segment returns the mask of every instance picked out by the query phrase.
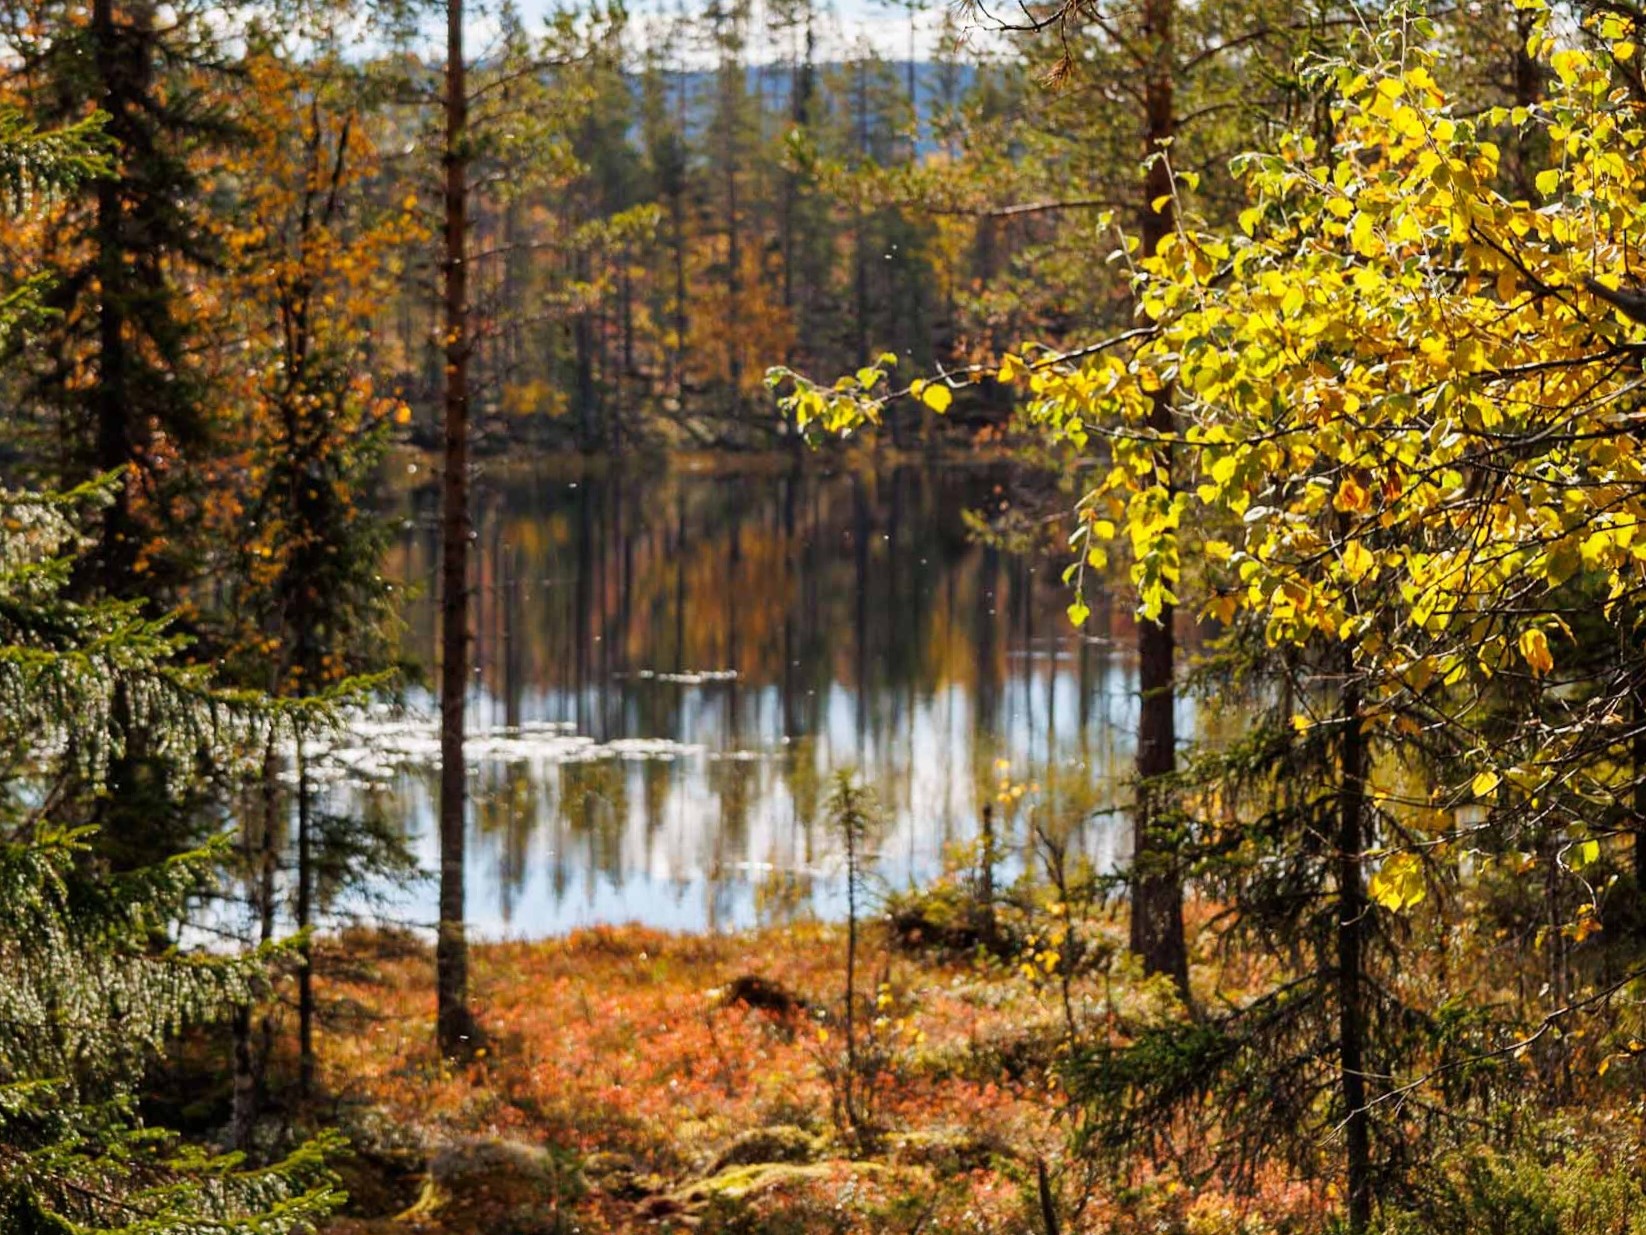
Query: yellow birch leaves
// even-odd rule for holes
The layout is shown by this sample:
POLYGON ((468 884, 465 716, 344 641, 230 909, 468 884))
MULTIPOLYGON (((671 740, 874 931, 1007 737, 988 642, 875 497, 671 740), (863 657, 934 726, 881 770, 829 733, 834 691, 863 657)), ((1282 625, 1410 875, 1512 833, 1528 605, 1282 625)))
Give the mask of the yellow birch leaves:
POLYGON ((1374 902, 1394 912, 1400 912, 1421 902, 1426 894, 1422 862, 1417 855, 1409 853, 1396 853, 1388 856, 1368 884, 1368 892, 1374 902))
MULTIPOLYGON (((1438 653, 1439 674, 1501 672, 1506 646, 1538 677, 1556 668, 1545 624, 1524 622, 1506 596, 1529 580, 1557 589, 1581 572, 1603 573, 1614 596, 1646 576, 1630 542, 1646 510, 1646 469, 1612 426, 1640 364, 1626 362, 1630 327, 1583 290, 1584 278, 1628 269, 1621 236, 1646 234, 1640 167, 1646 167, 1646 133, 1609 88, 1605 56, 1542 45, 1558 84, 1546 107, 1522 121, 1547 128, 1551 163, 1533 175, 1541 195, 1582 191, 1550 208, 1514 197, 1495 137, 1510 116, 1457 117, 1419 52, 1379 71, 1339 69, 1333 145, 1295 133, 1276 152, 1239 161, 1251 201, 1233 235, 1181 228, 1157 257, 1140 260, 1137 295, 1158 324, 1121 364, 1108 355, 1033 376, 1031 417, 1044 426, 1113 425, 1110 470, 1093 490, 1128 541, 1146 616, 1180 589, 1179 528, 1213 529, 1228 551, 1206 566, 1220 585, 1206 590, 1205 608, 1226 617, 1231 603, 1266 615, 1271 640, 1359 639, 1352 615, 1366 601, 1399 608, 1398 620, 1432 639, 1469 629, 1438 653), (1151 399, 1169 387, 1179 428, 1170 434, 1150 429, 1151 399), (1168 441, 1175 461, 1169 487, 1155 464, 1168 441)), ((1026 382, 1022 363, 1008 356, 999 376, 1026 382)), ((1393 662, 1410 654, 1392 642, 1372 652, 1393 662)))
MULTIPOLYGON (((1642 327, 1588 289, 1646 286, 1646 269, 1631 246, 1646 234, 1646 125, 1615 67, 1636 57, 1632 23, 1615 23, 1591 49, 1561 45, 1546 23, 1535 31, 1532 50, 1550 67, 1550 93, 1537 107, 1457 113, 1412 41, 1387 40, 1385 65, 1343 64, 1334 69, 1331 137, 1299 132, 1236 162, 1249 199, 1232 230, 1198 227, 1186 210, 1158 256, 1136 259, 1135 299, 1145 334, 1126 351, 1024 374, 1008 361, 1000 376, 1029 388, 1029 418, 1056 439, 1068 425, 1103 426, 1110 448, 1086 501, 1118 526, 1145 617, 1190 591, 1201 613, 1227 625, 1244 613, 1272 643, 1331 649, 1367 684, 1363 711, 1371 732, 1411 732, 1411 704, 1447 691, 1476 700, 1504 677, 1559 687, 1561 658, 1577 641, 1559 613, 1646 595, 1645 464, 1639 443, 1642 327), (1153 401, 1169 389, 1173 428, 1160 431, 1153 401), (1520 142, 1514 164, 1504 158, 1505 133, 1520 142)), ((1508 775, 1518 799, 1535 804, 1557 776, 1559 743, 1583 740, 1579 725, 1518 763, 1483 746, 1455 795, 1486 803, 1508 775)), ((1411 851, 1387 856, 1369 886, 1375 902, 1398 912, 1424 899, 1424 866, 1411 851)))

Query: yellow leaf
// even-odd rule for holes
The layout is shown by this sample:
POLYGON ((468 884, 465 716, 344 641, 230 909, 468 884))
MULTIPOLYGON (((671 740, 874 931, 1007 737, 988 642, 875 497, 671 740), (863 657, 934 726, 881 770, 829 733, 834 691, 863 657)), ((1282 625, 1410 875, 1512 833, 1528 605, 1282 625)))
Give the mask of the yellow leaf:
POLYGON ((1559 189, 1561 178, 1560 172, 1556 169, 1547 169, 1538 173, 1535 179, 1535 185, 1539 193, 1546 197, 1554 195, 1559 189))
POLYGON ((1342 560, 1343 568, 1353 582, 1359 583, 1375 566, 1375 557, 1359 540, 1350 540, 1345 545, 1342 552, 1342 560))
POLYGON ((1550 63, 1564 84, 1571 85, 1589 65, 1589 56, 1580 49, 1568 48, 1556 52, 1550 59, 1550 63))
POLYGON ((1374 234, 1374 221, 1370 215, 1362 213, 1355 217, 1350 228, 1350 238, 1356 252, 1365 257, 1372 257, 1380 255, 1383 247, 1374 234))
POLYGON ((1470 787, 1474 796, 1482 798, 1490 796, 1501 781, 1499 775, 1492 771, 1483 771, 1474 777, 1470 787))
POLYGON ((1334 509, 1344 513, 1363 511, 1370 506, 1370 494, 1352 475, 1343 479, 1334 498, 1334 509))
POLYGON ((936 413, 941 414, 945 413, 952 404, 953 396, 949 388, 941 383, 931 383, 926 385, 919 395, 922 403, 936 413))
POLYGON ((1541 629, 1531 628, 1522 633, 1518 642, 1519 648, 1523 657, 1535 673, 1540 676, 1549 672, 1553 667, 1553 660, 1548 646, 1547 637, 1541 629))
POLYGON ((1375 902, 1392 912, 1398 912, 1422 902, 1426 895, 1426 887, 1423 878, 1421 861, 1416 855, 1402 853, 1392 855, 1385 860, 1382 867, 1371 879, 1367 889, 1375 902))

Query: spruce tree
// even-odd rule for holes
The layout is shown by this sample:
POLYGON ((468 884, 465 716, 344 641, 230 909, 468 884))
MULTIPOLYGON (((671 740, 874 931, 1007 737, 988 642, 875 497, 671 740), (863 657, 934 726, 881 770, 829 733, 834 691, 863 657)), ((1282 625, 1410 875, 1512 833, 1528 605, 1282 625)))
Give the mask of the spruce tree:
MULTIPOLYGON (((8 978, 0 987, 0 1228, 21 1233, 138 1230, 154 1235, 233 1231, 281 1233, 307 1231, 341 1199, 323 1165, 324 1143, 310 1144, 273 1166, 250 1168, 237 1156, 214 1156, 142 1121, 138 1085, 176 1030, 226 1015, 260 980, 266 956, 189 950, 176 943, 177 925, 214 873, 217 846, 116 872, 92 850, 92 829, 60 825, 78 797, 101 793, 137 731, 151 750, 180 766, 225 767, 262 710, 252 701, 213 695, 201 669, 182 664, 184 639, 137 601, 78 596, 75 583, 98 546, 86 517, 119 502, 116 481, 102 480, 61 494, 0 489, 0 959, 8 978)), ((108 173, 94 119, 45 133, 11 111, 0 113, 0 178, 13 206, 34 207, 108 173)), ((37 278, 7 300, 0 314, 0 337, 11 339, 40 322, 47 283, 37 278)))
POLYGON ((117 707, 170 755, 191 751, 206 761, 222 758, 240 706, 212 697, 199 671, 178 665, 182 640, 132 602, 69 599, 73 569, 91 543, 75 526, 86 507, 110 501, 106 485, 59 495, 0 492, 0 844, 0 958, 8 977, 0 989, 0 1228, 21 1233, 135 1229, 167 1235, 201 1231, 305 1231, 339 1199, 324 1168, 321 1144, 309 1145, 273 1167, 248 1168, 239 1158, 210 1155, 142 1122, 137 1086, 177 1029, 222 1017, 249 997, 267 961, 262 955, 202 953, 170 943, 194 896, 206 889, 219 856, 215 846, 140 868, 113 872, 92 851, 90 829, 55 826, 54 809, 70 792, 99 791, 124 748, 124 727, 112 724, 117 707))

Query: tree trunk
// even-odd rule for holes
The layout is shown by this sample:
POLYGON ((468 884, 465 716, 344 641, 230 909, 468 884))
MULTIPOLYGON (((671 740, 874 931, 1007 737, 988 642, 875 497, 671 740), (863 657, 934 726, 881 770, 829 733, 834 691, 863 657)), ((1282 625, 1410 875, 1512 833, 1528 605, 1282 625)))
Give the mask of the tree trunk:
POLYGON ((437 948, 437 1036, 440 1051, 448 1057, 466 1055, 472 1044, 472 1018, 469 1010, 465 913, 465 806, 464 719, 469 654, 467 565, 469 549, 468 428, 468 312, 465 252, 467 200, 467 103, 463 41, 463 0, 448 0, 445 87, 445 238, 443 270, 445 325, 444 454, 441 585, 441 687, 440 714, 441 766, 439 829, 441 859, 437 948))
MULTIPOLYGON (((856 1135, 858 1121, 855 1100, 857 1069, 855 1030, 855 983, 857 940, 857 820, 852 809, 844 811, 847 878, 848 929, 845 982, 844 1023, 846 1058, 843 1098, 846 1123, 852 1135, 856 1135)), ((850 807, 849 786, 841 784, 842 800, 850 807)))
MULTIPOLYGON (((97 180, 95 237, 98 285, 98 378, 93 397, 96 427, 96 467, 104 473, 131 467, 135 446, 128 396, 127 314, 130 296, 127 277, 126 232, 120 182, 121 168, 97 180)), ((112 0, 93 0, 90 28, 102 110, 116 119, 116 156, 127 126, 123 121, 132 88, 139 84, 128 79, 135 68, 123 53, 112 0)), ((113 498, 103 515, 98 555, 98 583, 107 595, 128 596, 140 543, 131 507, 132 478, 125 474, 115 488, 113 498)))
POLYGON ((727 373, 730 386, 730 409, 734 418, 740 419, 743 410, 742 397, 744 330, 742 322, 742 250, 738 174, 739 142, 739 120, 743 111, 744 69, 740 55, 721 71, 727 75, 727 86, 722 104, 725 109, 725 140, 724 159, 727 242, 727 373))
MULTIPOLYGON (((297 872, 296 923, 299 933, 311 928, 313 916, 313 876, 311 794, 303 735, 299 730, 296 742, 296 759, 298 779, 297 872)), ((305 935, 299 943, 298 988, 299 1038, 299 1093, 306 1098, 312 1093, 315 1067, 313 1036, 315 1012, 312 941, 305 935)))
MULTIPOLYGON (((1155 621, 1140 620, 1137 627, 1140 698, 1139 732, 1136 760, 1138 785, 1133 837, 1131 949, 1140 956, 1146 973, 1169 975, 1186 998, 1188 994, 1188 970, 1182 910, 1182 886, 1170 840, 1162 834, 1166 797, 1163 780, 1175 770, 1175 657, 1174 606, 1167 604, 1155 621)), ((1145 47, 1151 58, 1145 82, 1146 154, 1157 156, 1145 171, 1141 224, 1142 250, 1152 255, 1176 226, 1166 157, 1174 130, 1172 0, 1148 0, 1144 7, 1145 47), (1158 212, 1152 204, 1163 197, 1167 199, 1158 212)), ((1154 394, 1148 427, 1163 434, 1175 428, 1172 390, 1169 385, 1154 394)), ((1170 483, 1173 451, 1168 443, 1156 450, 1156 466, 1170 483)))
POLYGON ((1348 1220, 1350 1235, 1363 1235, 1371 1219, 1370 1130, 1364 1051, 1365 1016, 1363 980, 1364 946, 1369 910, 1363 879, 1365 784, 1368 756, 1361 724, 1358 686, 1346 685, 1342 703, 1341 778, 1336 864, 1338 892, 1337 961, 1340 1084, 1344 1107, 1348 1220))
MULTIPOLYGON (((869 278, 866 228, 867 220, 862 205, 854 209, 854 275, 855 363, 858 368, 867 366, 869 357, 869 278)), ((857 150, 859 165, 866 163, 868 156, 868 132, 866 67, 860 59, 856 71, 857 150)))
POLYGON ((233 1069, 232 1100, 229 1138, 232 1148, 241 1153, 249 1151, 258 1110, 257 1093, 257 1072, 252 1041, 252 1007, 248 1002, 235 1005, 233 1016, 233 1069))
POLYGON ((688 129, 687 71, 684 64, 674 64, 677 84, 674 107, 672 132, 678 139, 678 147, 671 147, 669 184, 670 232, 673 280, 672 326, 673 335, 670 359, 672 374, 670 385, 677 404, 676 414, 684 416, 687 390, 687 341, 689 325, 687 263, 688 250, 686 197, 689 179, 687 167, 688 129))
POLYGON ((1635 730, 1631 743, 1631 757, 1634 779, 1632 794, 1633 822, 1633 867, 1638 896, 1646 901, 1646 684, 1637 684, 1633 692, 1633 721, 1635 730))
MULTIPOLYGON (((274 1035, 273 1010, 265 1003, 260 1022, 260 1042, 254 1044, 252 1035, 254 1010, 252 1003, 236 1005, 233 1020, 233 1080, 230 1140, 235 1149, 243 1152, 251 1148, 251 1139, 262 1104, 264 1071, 272 1050, 274 1035)), ((274 736, 272 732, 265 748, 259 795, 257 851, 251 895, 258 919, 258 944, 266 946, 274 940, 279 830, 276 815, 278 787, 274 736)))
POLYGON ((673 337, 670 352, 670 363, 672 370, 672 389, 680 412, 684 411, 686 392, 685 356, 688 328, 685 215, 684 186, 676 188, 670 195, 673 289, 673 337))
MULTIPOLYGON (((1515 105, 1529 108, 1538 104, 1542 92, 1541 67, 1535 57, 1528 53, 1528 41, 1535 27, 1536 14, 1529 11, 1515 11, 1513 15, 1513 88, 1515 105)), ((1517 131, 1514 154, 1516 186, 1522 195, 1531 200, 1535 187, 1534 166, 1537 162, 1539 140, 1536 130, 1529 126, 1521 126, 1526 131, 1517 131)))
POLYGON ((995 899, 995 866, 998 849, 994 824, 993 804, 984 803, 981 813, 979 900, 981 912, 981 935, 992 948, 998 942, 998 928, 995 899))
MULTIPOLYGON (((580 443, 584 450, 596 450, 601 436, 601 428, 598 422, 596 378, 594 363, 594 332, 591 307, 583 307, 573 321, 575 388, 580 443)), ((587 283, 592 279, 588 255, 580 252, 573 263, 579 282, 587 283)))

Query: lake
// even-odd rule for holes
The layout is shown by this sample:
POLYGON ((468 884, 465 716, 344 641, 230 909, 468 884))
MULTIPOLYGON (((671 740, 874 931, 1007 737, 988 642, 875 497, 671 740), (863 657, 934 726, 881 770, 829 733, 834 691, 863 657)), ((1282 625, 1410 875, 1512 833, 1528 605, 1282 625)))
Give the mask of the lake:
MULTIPOLYGON (((882 888, 930 878, 978 832, 980 814, 1007 781, 1029 788, 996 811, 1020 865, 1030 812, 1109 866, 1123 853, 1122 803, 1134 745, 1137 682, 1128 605, 1096 595, 1085 631, 1070 628, 1061 562, 980 544, 966 530, 965 511, 1014 506, 1012 472, 982 465, 834 471, 761 462, 742 469, 568 472, 513 463, 483 468, 476 485, 476 670, 468 714, 472 741, 468 892, 470 929, 485 937, 540 937, 595 923, 636 921, 685 931, 738 928, 801 914, 839 915, 845 906, 841 847, 822 810, 832 774, 850 768, 879 798, 875 877, 882 888)), ((356 728, 354 763, 390 769, 367 788, 352 777, 331 789, 334 809, 376 812, 404 830, 424 866, 435 869, 436 742, 426 692, 411 690, 412 716, 372 716, 356 728)), ((434 678, 438 492, 412 469, 389 569, 419 590, 406 605, 403 647, 434 678)), ((390 897, 383 915, 425 924, 434 918, 434 885, 429 879, 390 897)))

